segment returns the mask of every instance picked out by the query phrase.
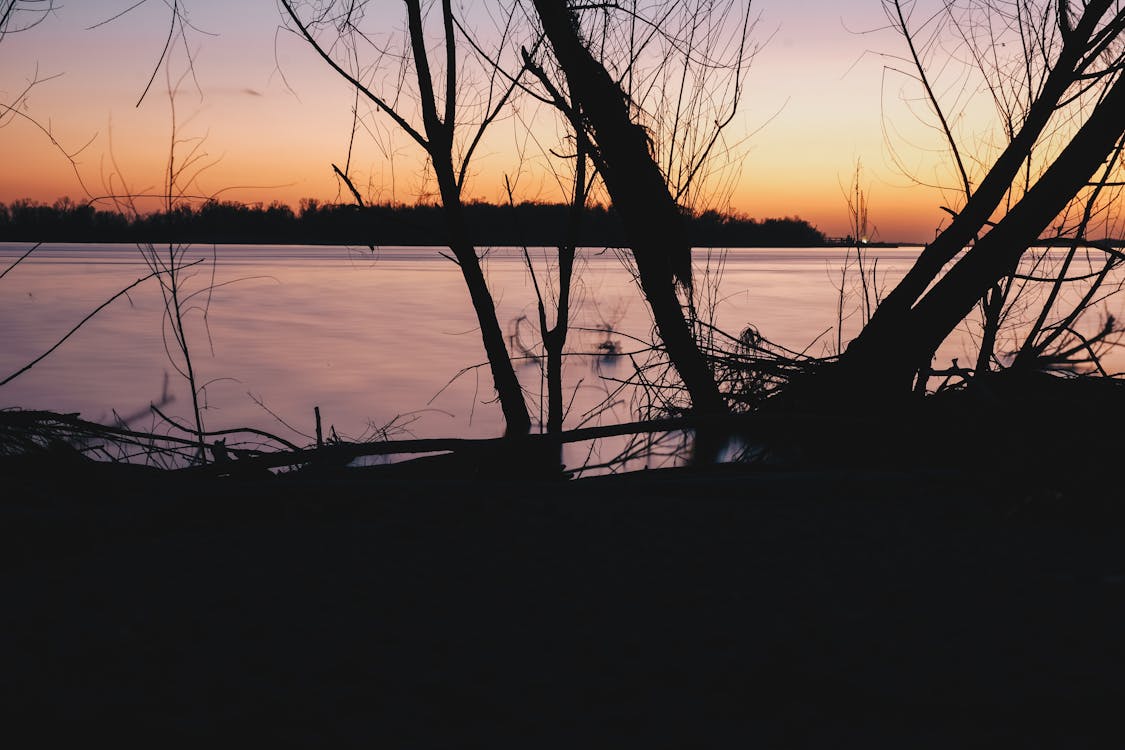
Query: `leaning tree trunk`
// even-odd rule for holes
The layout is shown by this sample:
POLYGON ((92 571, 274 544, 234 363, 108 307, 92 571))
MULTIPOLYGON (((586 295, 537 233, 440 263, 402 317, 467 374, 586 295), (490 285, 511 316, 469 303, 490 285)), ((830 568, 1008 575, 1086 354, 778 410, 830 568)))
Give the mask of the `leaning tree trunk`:
POLYGON ((564 0, 535 0, 535 7, 569 87, 572 100, 577 104, 595 143, 595 157, 614 207, 620 216, 636 262, 641 288, 652 310, 655 323, 670 361, 680 375, 696 413, 717 414, 728 410, 706 360, 698 346, 683 311, 675 286, 677 278, 690 292, 691 278, 691 248, 686 238, 681 214, 651 153, 648 135, 644 128, 631 120, 626 95, 580 40, 576 20, 564 0))
POLYGON ((1034 185, 985 236, 980 239, 950 268, 914 306, 895 314, 894 325, 884 323, 864 331, 849 347, 835 367, 830 367, 817 379, 827 386, 824 395, 836 398, 847 397, 858 402, 883 399, 908 392, 914 372, 927 368, 933 352, 974 307, 984 294, 1013 268, 1027 248, 1033 246, 1049 224, 1088 182, 1098 167, 1106 161, 1125 131, 1125 75, 1116 81, 1066 147, 1034 185))
POLYGON ((1088 54, 1092 38, 1096 36, 1099 22, 1112 4, 1112 0, 1094 0, 1085 9, 1075 28, 1064 35, 1064 43, 1059 55, 1030 108, 1022 125, 989 170, 987 174, 945 231, 926 247, 904 277, 882 301, 871 320, 857 338, 861 345, 866 337, 878 337, 885 327, 892 330, 901 326, 910 308, 949 262, 978 236, 1000 204, 1067 91, 1083 72, 1082 66, 1089 63, 1088 54))

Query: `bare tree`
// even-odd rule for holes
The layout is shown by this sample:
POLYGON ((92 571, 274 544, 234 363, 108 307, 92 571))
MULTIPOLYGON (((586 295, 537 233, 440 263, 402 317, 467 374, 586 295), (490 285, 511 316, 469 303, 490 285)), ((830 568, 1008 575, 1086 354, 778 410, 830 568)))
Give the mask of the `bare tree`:
MULTIPOLYGON (((573 174, 567 224, 557 249, 557 277, 555 281, 554 316, 553 326, 549 320, 547 302, 528 248, 524 246, 524 256, 536 295, 536 308, 540 335, 544 352, 547 399, 546 429, 548 433, 558 433, 562 431, 566 407, 563 386, 563 360, 570 329, 570 315, 578 237, 590 190, 591 180, 588 176, 588 148, 583 131, 579 130, 574 133, 575 154, 564 157, 573 162, 573 174)), ((508 186, 509 203, 515 206, 515 198, 509 181, 508 186)), ((540 70, 532 65, 532 70, 540 74, 540 70)))
POLYGON ((530 429, 530 416, 496 316, 495 305, 463 214, 463 193, 471 159, 486 129, 498 116, 516 88, 518 76, 509 81, 494 71, 489 77, 484 102, 470 119, 465 108, 466 91, 459 89, 459 66, 465 59, 459 50, 457 24, 451 0, 442 0, 435 22, 419 0, 406 0, 406 30, 399 42, 376 39, 363 29, 369 2, 352 0, 323 3, 310 3, 280 0, 294 32, 301 36, 339 76, 352 85, 373 107, 387 116, 425 152, 436 180, 446 220, 450 250, 461 271, 473 305, 509 436, 523 434, 530 429), (427 22, 440 28, 442 62, 436 66, 431 60, 427 22), (416 113, 399 87, 409 87, 418 100, 416 113), (381 90, 375 74, 393 73, 386 91, 381 90), (360 55, 370 55, 374 62, 361 61, 360 55), (410 120, 420 116, 420 126, 410 120), (445 87, 439 86, 443 74, 445 87))
POLYGON ((624 227, 635 261, 639 284, 652 310, 654 322, 669 359, 678 372, 696 413, 719 414, 728 410, 708 362, 699 347, 675 284, 680 283, 691 315, 691 248, 684 231, 682 202, 701 196, 707 168, 740 101, 742 76, 751 56, 745 40, 750 26, 748 10, 737 27, 733 55, 724 65, 733 75, 719 116, 712 117, 713 129, 700 128, 701 115, 716 103, 703 77, 720 67, 709 44, 722 35, 704 32, 708 25, 729 17, 729 7, 710 16, 714 3, 660 4, 642 15, 637 4, 623 6, 589 6, 588 20, 579 13, 579 8, 561 0, 534 0, 535 10, 565 84, 567 96, 552 96, 576 128, 584 129, 590 142, 591 156, 624 227), (641 108, 653 91, 674 92, 655 108, 660 116, 648 119, 662 124, 659 146, 643 120, 647 113, 641 108), (649 72, 641 63, 662 41, 668 44, 673 56, 659 54, 660 62, 649 72), (669 89, 665 86, 673 72, 679 76, 669 89), (620 55, 616 65, 607 56, 612 52, 620 55), (618 9, 625 20, 613 14, 618 9))
POLYGON ((965 152, 958 142, 929 72, 951 61, 937 52, 944 48, 918 45, 919 30, 911 26, 913 2, 885 1, 891 24, 904 35, 916 79, 947 142, 964 199, 947 228, 929 244, 899 284, 882 301, 869 321, 835 366, 815 380, 822 397, 837 401, 847 395, 858 403, 890 397, 924 385, 934 351, 982 299, 988 316, 1004 297, 1003 281, 1011 277, 1022 257, 1054 226, 1056 237, 1068 233, 1075 247, 1092 246, 1089 220, 1074 221, 1067 216, 1090 216, 1095 209, 1091 203, 1110 183, 1125 124, 1125 83, 1122 75, 1125 9, 1116 1, 1014 3, 974 2, 944 4, 928 21, 958 8, 963 13, 951 19, 951 26, 970 51, 970 64, 985 72, 985 84, 1002 119, 1007 141, 993 161, 978 153, 973 156, 988 166, 976 185, 965 152), (1015 61, 1002 61, 1004 40, 995 32, 997 19, 1018 38, 1015 61))
MULTIPOLYGON (((187 34, 190 24, 180 0, 169 3, 169 32, 151 75, 137 102, 139 107, 162 72, 171 119, 167 157, 160 192, 151 194, 138 194, 131 190, 121 169, 111 151, 112 172, 103 176, 105 194, 94 201, 111 204, 117 212, 133 221, 144 215, 141 205, 154 200, 169 219, 168 236, 164 242, 142 241, 136 245, 151 278, 157 279, 162 301, 162 340, 168 361, 187 386, 191 400, 191 424, 186 426, 163 414, 154 403, 149 407, 172 427, 190 435, 197 447, 193 462, 208 464, 208 447, 204 416, 208 382, 201 381, 189 334, 189 319, 199 317, 206 330, 210 302, 215 289, 222 285, 215 282, 216 256, 212 255, 209 280, 195 289, 191 288, 203 259, 188 260, 190 246, 177 239, 174 218, 181 209, 201 200, 198 182, 200 175, 216 163, 204 150, 204 138, 187 136, 178 129, 177 99, 189 79, 194 80, 195 69, 187 34)), ((212 449, 217 461, 226 454, 225 444, 221 441, 212 449)), ((119 12, 98 24, 110 23, 122 17, 119 12)), ((121 13, 129 13, 135 4, 121 13)))

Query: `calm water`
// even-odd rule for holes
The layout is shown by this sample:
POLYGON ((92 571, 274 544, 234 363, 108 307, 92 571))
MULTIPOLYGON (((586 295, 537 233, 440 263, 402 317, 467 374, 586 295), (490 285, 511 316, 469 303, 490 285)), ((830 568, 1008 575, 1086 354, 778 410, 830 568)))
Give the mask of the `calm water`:
MULTIPOLYGON (((486 366, 472 311, 457 268, 435 248, 362 248, 295 246, 197 246, 188 250, 187 259, 206 258, 187 282, 188 291, 203 291, 190 304, 188 333, 199 383, 206 383, 204 416, 207 429, 254 426, 304 445, 314 432, 313 406, 320 406, 326 432, 331 425, 342 438, 360 439, 389 424, 394 437, 495 436, 503 430, 486 366)), ((106 307, 46 360, 0 389, 0 406, 80 412, 85 418, 104 422, 120 416, 139 429, 154 426, 147 404, 165 401, 164 412, 186 420, 192 409, 185 383, 172 367, 163 342, 162 305, 157 286, 151 279, 106 307)), ((697 284, 719 327, 736 335, 750 323, 774 343, 816 354, 834 352, 841 269, 847 253, 841 249, 744 249, 725 251, 696 250, 697 284)), ((94 308, 147 272, 135 246, 50 245, 41 247, 0 281, 0 379, 45 351, 94 308)), ((610 338, 627 351, 650 339, 651 321, 625 264, 614 251, 588 251, 581 254, 573 325, 565 376, 573 401, 566 424, 575 427, 633 368, 628 356, 598 357, 598 344, 610 338)), ((529 350, 538 351, 535 294, 522 253, 503 248, 491 252, 484 263, 503 327, 529 350)), ((919 248, 873 249, 878 285, 889 289, 915 258, 919 248)), ((540 368, 528 359, 517 366, 535 414, 540 412, 540 368)), ((971 363, 971 336, 962 335, 948 341, 935 364, 945 367, 955 355, 971 363)), ((849 287, 845 308, 844 341, 859 326, 858 295, 849 287)), ((531 252, 545 294, 549 293, 550 251, 531 252)), ((6 267, 30 245, 0 243, 0 269, 6 267)), ((626 393, 602 422, 625 421, 633 417, 626 393)))

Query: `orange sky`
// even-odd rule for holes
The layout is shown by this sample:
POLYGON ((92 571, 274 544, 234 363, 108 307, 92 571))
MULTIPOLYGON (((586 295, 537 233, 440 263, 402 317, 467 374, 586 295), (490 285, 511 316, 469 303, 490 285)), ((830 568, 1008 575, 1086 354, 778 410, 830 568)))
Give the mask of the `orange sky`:
MULTIPOLYGON (((850 183, 856 162, 860 162, 878 239, 924 242, 943 219, 938 191, 914 185, 888 159, 883 127, 885 115, 913 142, 898 148, 916 176, 933 181, 935 157, 924 148, 938 145, 897 103, 899 82, 883 82, 884 58, 864 50, 902 51, 893 33, 858 34, 848 30, 875 29, 883 20, 878 0, 844 4, 822 0, 754 2, 761 19, 755 36, 764 46, 753 65, 738 129, 752 131, 729 208, 754 217, 801 216, 832 236, 848 232, 848 213, 841 186, 850 183)), ((0 201, 28 198, 48 202, 65 195, 79 200, 112 192, 160 190, 167 162, 172 122, 167 83, 162 74, 140 107, 136 107, 167 33, 168 9, 163 3, 147 2, 115 22, 89 29, 131 3, 66 4, 33 31, 7 36, 0 45, 0 102, 9 102, 36 73, 45 80, 32 90, 22 111, 46 127, 64 150, 77 151, 75 169, 45 133, 21 117, 6 116, 0 129, 0 201)), ((295 205, 302 197, 344 201, 330 164, 345 164, 351 121, 352 92, 299 39, 278 30, 281 18, 273 0, 242 0, 235 11, 219 0, 195 0, 187 4, 196 31, 189 36, 195 60, 195 80, 183 80, 175 103, 180 155, 198 145, 196 193, 247 202, 279 200, 295 205)), ((411 202, 427 192, 418 146, 389 127, 385 118, 372 122, 377 138, 361 134, 353 153, 352 172, 368 199, 411 202)), ((560 197, 553 182, 531 158, 520 167, 511 146, 522 125, 511 119, 498 123, 474 162, 470 194, 488 200, 503 200, 503 175, 513 176, 522 196, 552 201, 560 197)), ((183 48, 175 49, 173 70, 185 70, 183 48)))

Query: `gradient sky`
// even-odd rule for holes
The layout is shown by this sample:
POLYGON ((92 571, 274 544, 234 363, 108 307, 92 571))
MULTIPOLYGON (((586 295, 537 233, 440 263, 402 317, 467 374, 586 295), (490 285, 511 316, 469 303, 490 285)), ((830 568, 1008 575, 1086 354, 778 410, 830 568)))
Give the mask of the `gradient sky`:
MULTIPOLYGON (((943 219, 942 197, 936 190, 916 185, 890 162, 884 128, 889 120, 905 139, 897 142, 915 177, 932 181, 935 158, 925 147, 939 145, 901 105, 899 79, 885 76, 886 55, 902 53, 902 44, 892 32, 874 30, 886 24, 879 0, 755 0, 753 8, 761 18, 754 37, 763 46, 753 65, 738 127, 753 132, 730 208, 755 217, 800 216, 832 236, 847 233, 849 217, 842 190, 860 161, 877 239, 926 241, 943 219)), ((36 74, 44 80, 33 88, 22 111, 47 127, 64 150, 76 153, 74 168, 44 132, 21 117, 8 117, 0 131, 0 201, 28 198, 48 202, 65 195, 77 200, 122 191, 138 194, 161 189, 172 133, 168 84, 162 72, 140 107, 136 106, 156 63, 168 30, 169 7, 151 0, 110 23, 93 28, 133 2, 65 3, 38 28, 6 37, 0 45, 0 101, 9 102, 36 74)), ((353 93, 304 43, 280 29, 281 16, 274 0, 188 0, 196 78, 183 81, 175 101, 179 155, 198 145, 195 193, 248 202, 348 199, 333 176, 331 163, 345 164, 353 93)), ((379 144, 362 136, 351 165, 362 190, 373 200, 412 201, 425 191, 418 148, 406 138, 383 136, 379 144)), ((475 163, 470 194, 488 200, 503 200, 503 174, 511 168, 512 123, 503 124, 475 163)), ((557 199, 548 179, 527 168, 519 183, 524 196, 557 199)), ((181 47, 173 58, 173 70, 185 70, 181 47)), ((387 3, 399 25, 399 3, 387 3)))

